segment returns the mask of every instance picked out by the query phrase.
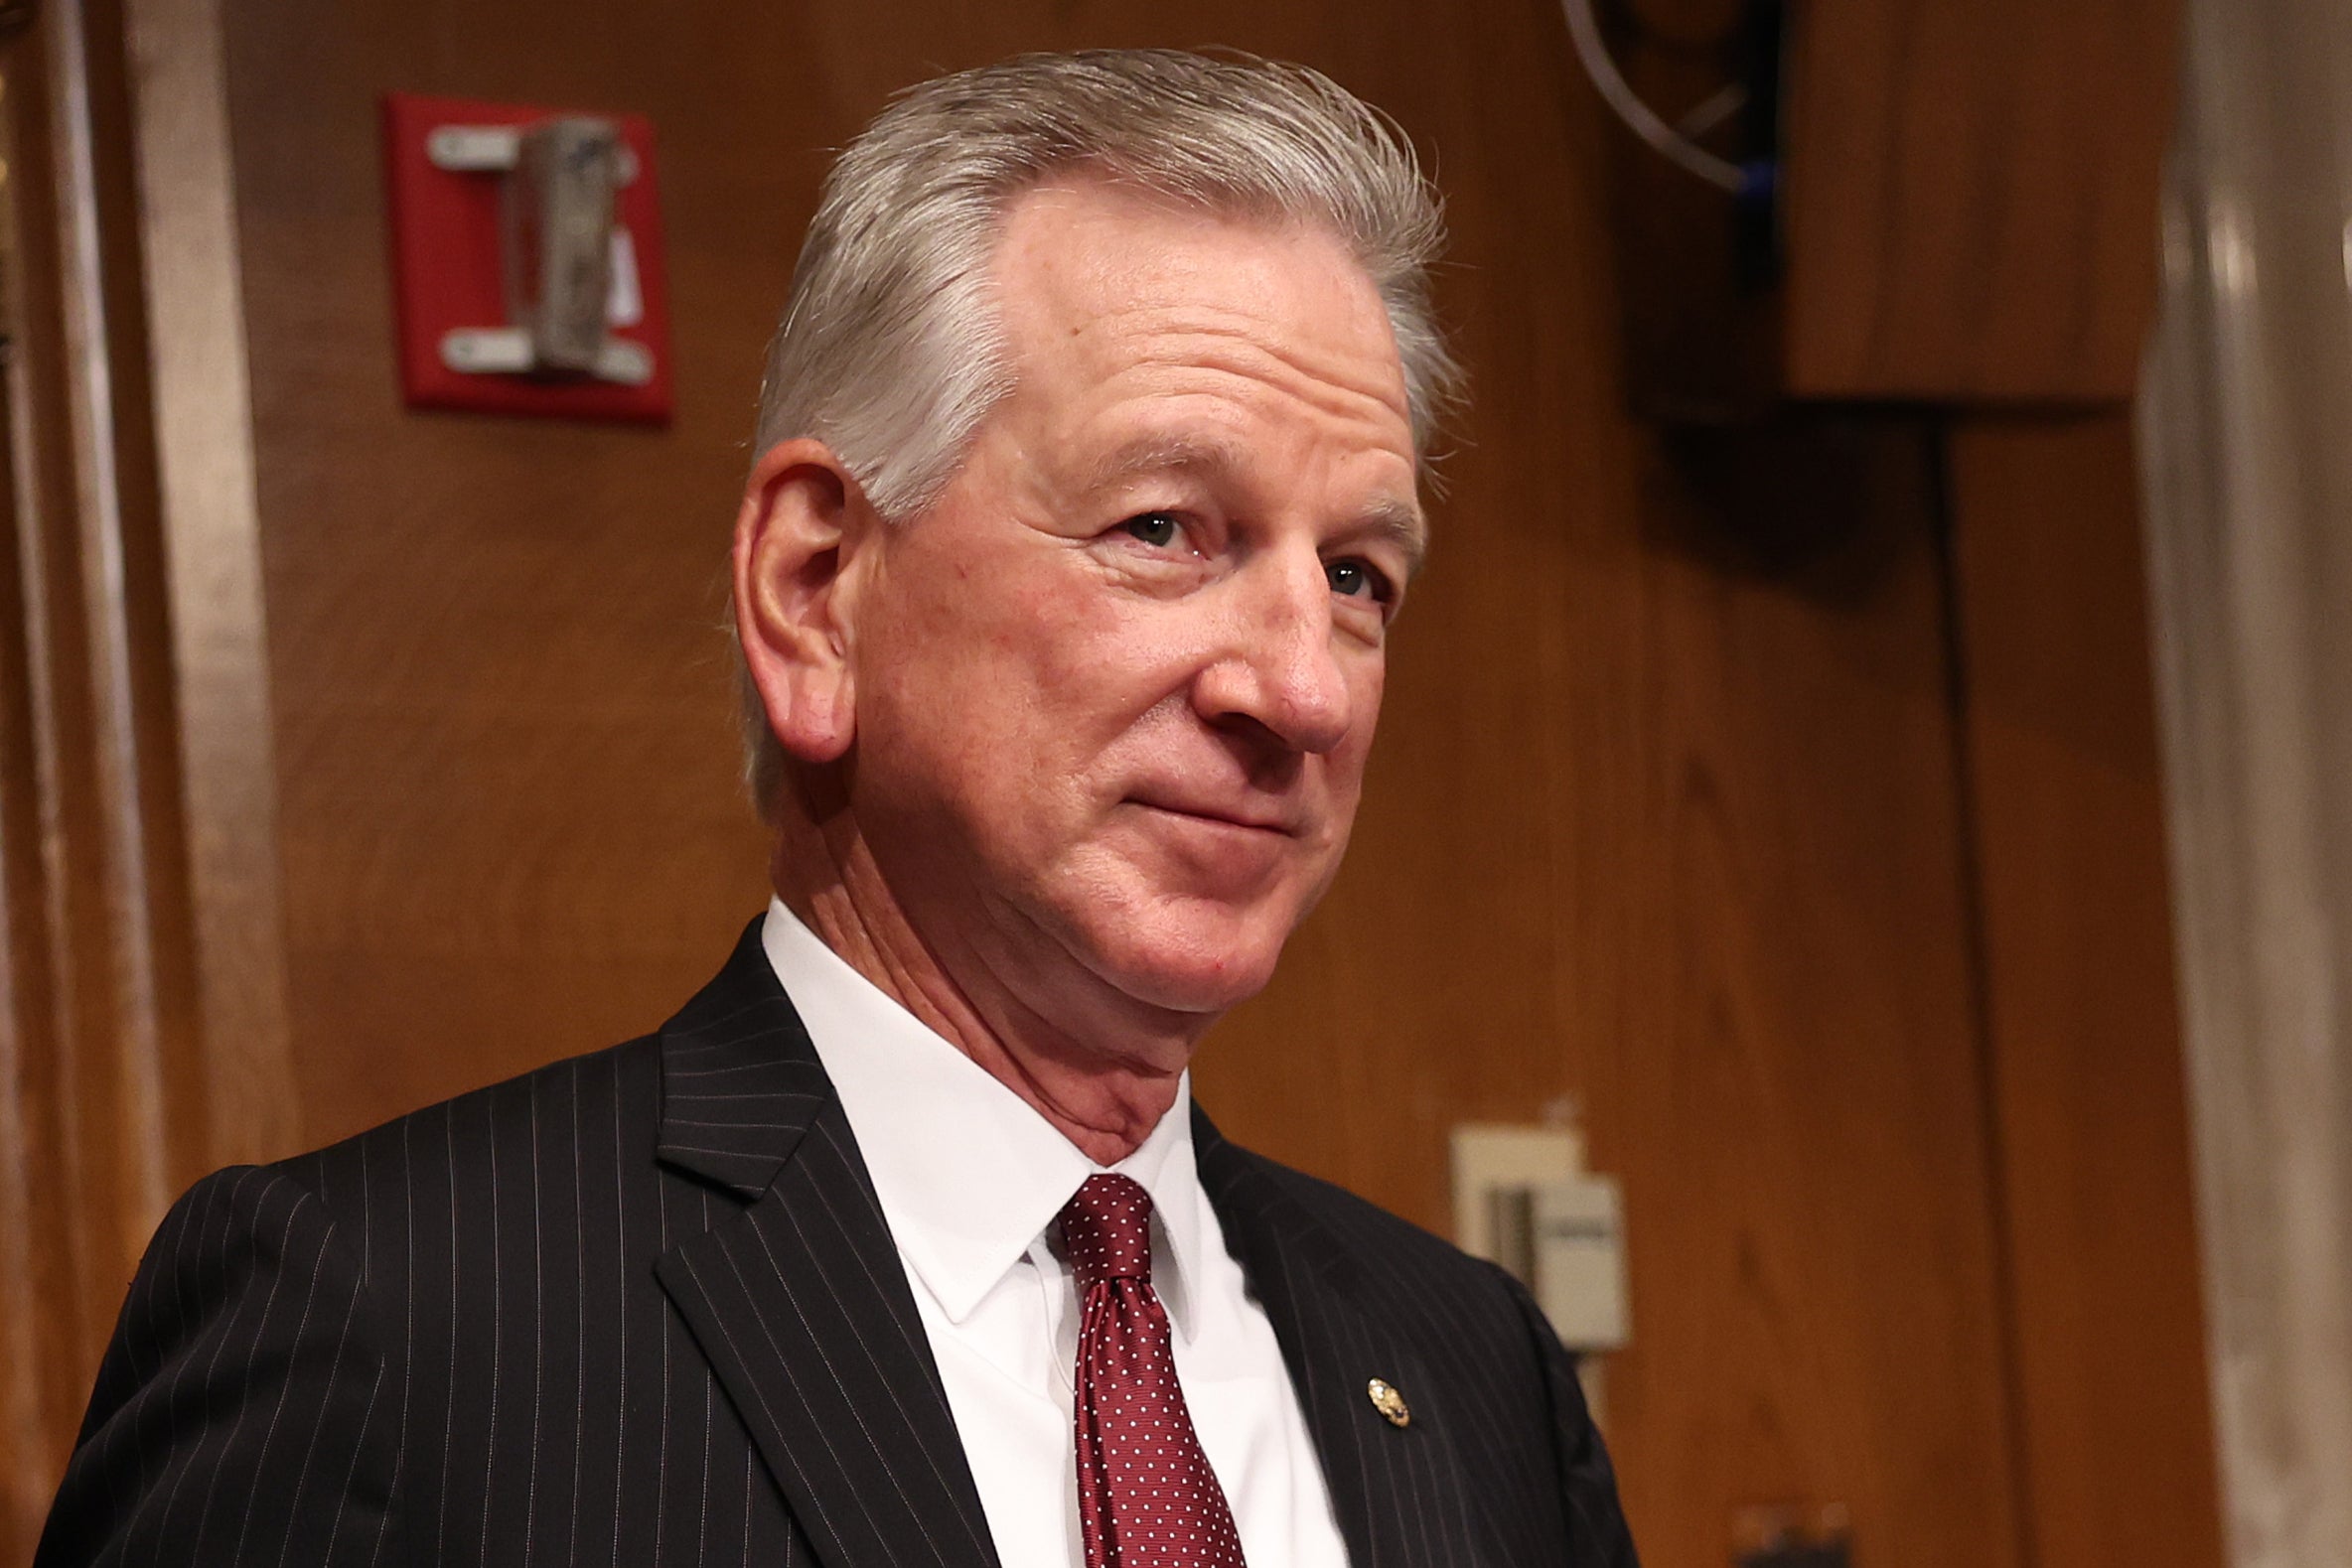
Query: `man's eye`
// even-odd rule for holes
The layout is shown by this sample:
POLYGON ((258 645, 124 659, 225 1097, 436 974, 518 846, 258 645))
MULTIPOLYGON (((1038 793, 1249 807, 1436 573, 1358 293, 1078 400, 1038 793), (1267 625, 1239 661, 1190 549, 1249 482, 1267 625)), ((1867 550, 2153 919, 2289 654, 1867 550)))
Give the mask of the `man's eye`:
POLYGON ((1129 519, 1121 526, 1139 541, 1157 548, 1164 548, 1175 542, 1180 526, 1173 514, 1162 512, 1148 512, 1129 519))
POLYGON ((1393 597, 1392 585, 1386 575, 1368 563, 1357 559, 1344 559, 1327 563, 1327 578, 1334 592, 1347 597, 1365 596, 1383 604, 1393 597))

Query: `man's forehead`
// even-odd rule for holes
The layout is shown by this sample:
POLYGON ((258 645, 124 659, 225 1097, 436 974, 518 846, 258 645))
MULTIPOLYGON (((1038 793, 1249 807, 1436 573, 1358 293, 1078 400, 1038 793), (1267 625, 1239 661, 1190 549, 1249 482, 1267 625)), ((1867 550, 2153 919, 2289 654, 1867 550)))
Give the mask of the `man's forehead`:
POLYGON ((1410 418, 1403 373, 1387 310, 1369 274, 1338 235, 1315 225, 1206 210, 1143 190, 1094 178, 1036 186, 1012 204, 991 264, 997 300, 1015 355, 1044 353, 1073 370, 1097 360, 1115 367, 1153 328, 1198 347, 1226 338, 1237 353, 1248 346, 1296 362, 1294 368, 1392 413, 1409 434, 1410 418))

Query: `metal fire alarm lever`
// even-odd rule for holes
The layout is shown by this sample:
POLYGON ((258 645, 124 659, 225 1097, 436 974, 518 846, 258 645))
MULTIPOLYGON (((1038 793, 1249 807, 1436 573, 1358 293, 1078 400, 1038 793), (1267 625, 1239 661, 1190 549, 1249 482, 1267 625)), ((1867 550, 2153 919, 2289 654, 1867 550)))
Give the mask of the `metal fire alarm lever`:
POLYGON ((504 327, 455 329, 443 337, 440 356, 450 368, 471 373, 529 373, 592 378, 632 385, 643 385, 653 377, 652 356, 643 346, 609 334, 613 276, 615 194, 635 175, 635 161, 613 121, 589 116, 559 116, 526 127, 443 125, 431 132, 427 152, 437 168, 502 176, 502 242, 507 323, 504 327))

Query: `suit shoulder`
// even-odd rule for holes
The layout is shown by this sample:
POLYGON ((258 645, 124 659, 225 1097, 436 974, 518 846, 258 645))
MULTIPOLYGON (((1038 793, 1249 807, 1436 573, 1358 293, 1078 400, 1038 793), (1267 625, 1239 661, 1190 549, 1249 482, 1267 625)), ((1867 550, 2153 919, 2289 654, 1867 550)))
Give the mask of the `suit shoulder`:
POLYGON ((608 1048, 558 1061, 401 1115, 319 1149, 285 1159, 265 1168, 313 1190, 331 1214, 344 1215, 355 1206, 374 1207, 390 1184, 413 1200, 419 1179, 456 1199, 492 1190, 502 1169, 539 1162, 549 1144, 577 1144, 581 1128, 597 1128, 602 1148, 643 1149, 650 1159, 660 1102, 660 1035, 648 1035, 608 1048))

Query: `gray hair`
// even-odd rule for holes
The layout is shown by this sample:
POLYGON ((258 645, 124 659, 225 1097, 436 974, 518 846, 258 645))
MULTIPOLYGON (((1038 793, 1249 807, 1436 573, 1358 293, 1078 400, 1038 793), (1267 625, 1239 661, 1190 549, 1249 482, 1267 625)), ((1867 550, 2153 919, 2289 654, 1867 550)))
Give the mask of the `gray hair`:
MULTIPOLYGON (((901 94, 835 160, 808 228, 764 377, 754 453, 804 435, 826 443, 885 520, 921 513, 953 478, 981 422, 1009 387, 1010 373, 988 293, 989 268, 1007 211, 1020 194, 1064 174, 1090 174, 1210 212, 1324 228, 1348 245, 1382 297, 1400 358, 1416 455, 1424 456, 1462 381, 1430 307, 1428 270, 1444 239, 1439 201, 1394 123, 1317 71, 1293 65, 1156 49, 1029 55, 927 81, 901 94)), ((763 815, 769 813, 786 762, 747 674, 743 682, 747 781, 763 815)))

